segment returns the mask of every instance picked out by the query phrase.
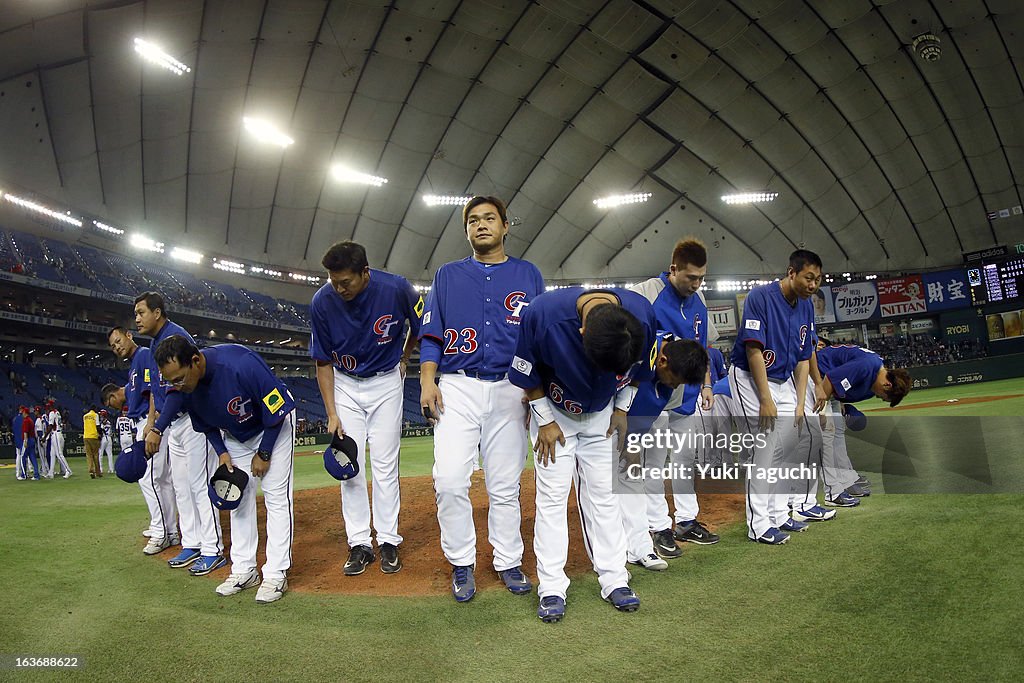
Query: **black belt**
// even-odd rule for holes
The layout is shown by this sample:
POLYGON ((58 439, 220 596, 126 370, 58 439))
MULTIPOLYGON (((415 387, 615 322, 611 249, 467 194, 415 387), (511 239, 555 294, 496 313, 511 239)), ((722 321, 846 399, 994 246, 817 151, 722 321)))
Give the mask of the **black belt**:
POLYGON ((488 382, 494 382, 503 380, 507 378, 507 373, 484 373, 475 371, 459 370, 458 373, 468 377, 488 382))

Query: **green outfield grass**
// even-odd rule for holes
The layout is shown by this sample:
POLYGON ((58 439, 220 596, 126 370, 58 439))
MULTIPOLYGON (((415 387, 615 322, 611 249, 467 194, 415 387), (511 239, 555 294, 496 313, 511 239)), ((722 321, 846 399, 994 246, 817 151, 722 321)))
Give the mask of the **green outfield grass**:
MULTIPOLYGON (((214 581, 190 577, 140 553, 145 511, 138 488, 109 477, 94 482, 83 476, 84 459, 71 462, 78 474, 68 481, 16 482, 12 470, 0 470, 0 539, 9 579, 0 610, 0 654, 80 655, 87 667, 78 673, 0 671, 0 680, 36 679, 233 681, 256 680, 556 680, 837 680, 1018 680, 1024 661, 1020 645, 1024 535, 1019 521, 1024 495, 878 495, 776 548, 747 543, 742 524, 725 529, 718 546, 690 547, 663 575, 634 570, 633 586, 644 603, 636 614, 620 614, 599 600, 593 574, 573 580, 565 622, 547 626, 535 618, 536 596, 516 597, 502 591, 483 591, 469 604, 457 605, 449 597, 401 598, 291 593, 273 606, 256 606, 251 591, 229 599, 214 595, 214 581)), ((984 395, 1024 393, 1024 381, 1013 381, 912 392, 908 404, 984 395)), ((432 455, 430 438, 403 441, 402 476, 429 475, 432 455)), ((296 459, 296 488, 336 487, 317 456, 296 459)), ((971 415, 996 415, 1009 400, 973 404, 971 415)), ((482 562, 489 551, 481 538, 482 562)))

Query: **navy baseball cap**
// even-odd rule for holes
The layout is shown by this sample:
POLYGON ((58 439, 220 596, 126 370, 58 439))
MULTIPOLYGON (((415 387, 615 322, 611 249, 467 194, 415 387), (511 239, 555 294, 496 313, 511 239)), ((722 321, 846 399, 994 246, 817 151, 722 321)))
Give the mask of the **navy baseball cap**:
POLYGON ((862 431, 866 426, 867 422, 867 418, 863 413, 853 406, 848 403, 845 407, 845 419, 847 427, 850 431, 862 431))
POLYGON ((347 435, 339 436, 335 433, 330 446, 324 451, 324 464, 326 471, 336 479, 343 481, 350 479, 359 474, 359 466, 357 460, 358 447, 355 441, 347 435))
POLYGON ((244 492, 249 480, 247 473, 237 466, 231 472, 226 465, 221 464, 217 469, 209 482, 208 491, 209 498, 218 509, 227 510, 233 510, 239 507, 244 492))
POLYGON ((148 463, 145 453, 145 443, 141 441, 136 441, 121 451, 116 460, 115 467, 116 475, 125 482, 136 483, 145 475, 148 463))

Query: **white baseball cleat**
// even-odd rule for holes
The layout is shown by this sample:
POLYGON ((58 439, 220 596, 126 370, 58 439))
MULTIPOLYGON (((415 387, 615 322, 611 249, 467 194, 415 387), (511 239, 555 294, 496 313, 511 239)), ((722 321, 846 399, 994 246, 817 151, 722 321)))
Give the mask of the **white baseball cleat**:
POLYGON ((247 573, 239 574, 230 574, 228 578, 216 588, 216 592, 222 596, 228 596, 236 594, 243 590, 257 586, 260 582, 258 571, 254 569, 247 573))
POLYGON ((286 577, 282 577, 278 579, 264 579, 257 592, 255 600, 259 604, 267 604, 279 600, 287 590, 288 586, 286 577))
POLYGON ((647 570, 656 571, 663 571, 668 569, 669 564, 655 553, 651 553, 642 557, 637 561, 629 563, 641 566, 647 570))
POLYGON ((142 531, 142 536, 148 538, 152 537, 152 532, 147 528, 142 531))
POLYGON ((156 555, 171 546, 170 539, 165 537, 163 538, 151 538, 143 550, 144 554, 149 555, 156 555))

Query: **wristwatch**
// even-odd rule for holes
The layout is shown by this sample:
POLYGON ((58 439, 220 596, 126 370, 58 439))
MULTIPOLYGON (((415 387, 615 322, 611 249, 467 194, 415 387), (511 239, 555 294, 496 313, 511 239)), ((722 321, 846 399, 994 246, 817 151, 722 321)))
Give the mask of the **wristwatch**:
POLYGON ((263 450, 259 450, 255 453, 259 458, 261 460, 268 463, 271 459, 271 453, 267 451, 263 450))

